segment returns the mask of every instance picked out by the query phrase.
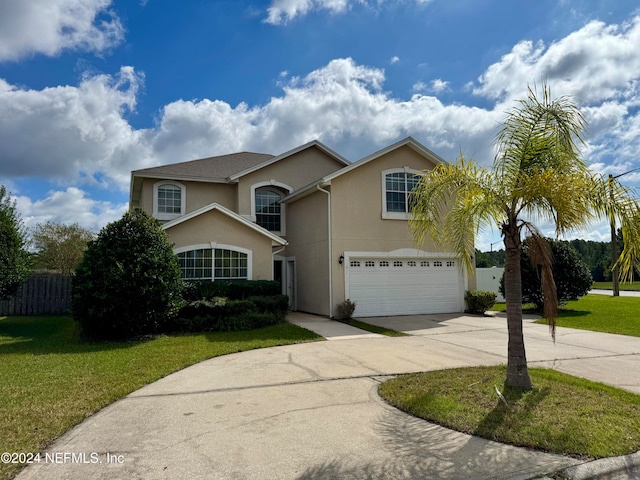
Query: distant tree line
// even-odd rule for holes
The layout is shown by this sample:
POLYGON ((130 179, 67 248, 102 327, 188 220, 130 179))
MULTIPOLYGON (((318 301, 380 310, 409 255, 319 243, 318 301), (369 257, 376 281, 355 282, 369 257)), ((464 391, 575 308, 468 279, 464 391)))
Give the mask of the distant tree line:
MULTIPOLYGON (((589 270, 594 281, 611 281, 611 242, 599 242, 587 240, 577 239, 569 241, 561 241, 563 243, 573 247, 589 270)), ((484 252, 476 250, 476 268, 504 267, 505 251, 501 249, 496 251, 484 252)), ((619 249, 623 244, 620 228, 617 233, 619 249)))

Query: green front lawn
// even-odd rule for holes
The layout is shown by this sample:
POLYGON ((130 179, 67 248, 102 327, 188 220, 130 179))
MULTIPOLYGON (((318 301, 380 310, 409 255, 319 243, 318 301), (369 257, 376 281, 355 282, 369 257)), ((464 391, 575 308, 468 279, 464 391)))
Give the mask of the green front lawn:
POLYGON ((598 458, 628 454, 640 450, 640 395, 550 370, 535 368, 529 369, 534 387, 530 392, 505 388, 506 366, 455 369, 406 375, 395 378, 380 385, 379 394, 390 404, 413 415, 453 429, 500 442, 552 452, 592 458, 598 458), (505 396, 508 408, 498 396, 496 388, 505 396))
MULTIPOLYGON (((640 297, 616 297, 605 295, 590 294, 575 301, 571 301, 560 307, 559 315, 556 322, 557 326, 634 336, 640 337, 640 297)), ((534 305, 523 305, 524 312, 536 313, 534 305)), ((492 310, 497 311, 505 311, 505 303, 493 305, 492 310)), ((541 319, 536 322, 546 324, 546 319, 541 319)))
MULTIPOLYGON (((77 325, 70 317, 0 317, 0 452, 38 452, 71 427, 112 402, 145 385, 202 360, 235 352, 320 339, 316 334, 288 323, 250 331, 167 336, 162 336, 141 342, 88 343, 80 340, 77 325)), ((12 478, 22 466, 0 463, 0 479, 12 478)))
MULTIPOLYGON (((562 307, 556 322, 557 326, 640 337, 640 297, 615 297, 607 295, 598 295, 590 294, 575 301, 571 301, 562 307)), ((546 319, 541 319, 536 323, 546 323, 546 319)))
MULTIPOLYGON (((630 283, 620 282, 619 287, 621 291, 640 291, 640 282, 634 282, 630 283)), ((593 282, 592 289, 600 289, 613 290, 612 282, 593 282)))

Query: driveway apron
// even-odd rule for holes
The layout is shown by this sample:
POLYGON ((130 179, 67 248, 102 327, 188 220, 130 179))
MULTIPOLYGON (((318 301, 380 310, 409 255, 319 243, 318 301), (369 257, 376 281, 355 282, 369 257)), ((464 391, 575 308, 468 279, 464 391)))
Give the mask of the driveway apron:
MULTIPOLYGON (((194 479, 403 479, 426 478, 451 479, 526 479, 581 463, 576 459, 503 445, 445 429, 405 414, 385 404, 377 395, 377 385, 395 374, 466 366, 500 364, 506 361, 506 323, 504 318, 443 315, 377 318, 366 321, 410 333, 408 337, 381 337, 311 315, 291 314, 289 321, 318 331, 333 340, 250 351, 208 360, 161 379, 108 406, 61 437, 47 451, 52 461, 31 465, 21 472, 18 479, 194 479)), ((551 340, 546 326, 525 323, 525 340, 530 363, 549 367, 640 392, 640 339, 559 328, 555 345, 551 340)))

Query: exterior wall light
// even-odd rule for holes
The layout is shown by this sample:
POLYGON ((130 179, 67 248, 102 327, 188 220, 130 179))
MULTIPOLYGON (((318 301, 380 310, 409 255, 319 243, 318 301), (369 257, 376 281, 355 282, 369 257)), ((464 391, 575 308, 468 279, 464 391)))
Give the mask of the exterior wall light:
POLYGON ((342 265, 344 261, 344 257, 342 254, 339 258, 339 260, 338 260, 340 265, 342 265))

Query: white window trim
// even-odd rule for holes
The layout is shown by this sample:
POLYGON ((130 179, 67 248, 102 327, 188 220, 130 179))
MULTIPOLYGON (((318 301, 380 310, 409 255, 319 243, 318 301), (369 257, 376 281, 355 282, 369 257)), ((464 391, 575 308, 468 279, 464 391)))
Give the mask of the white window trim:
POLYGON ((424 176, 424 172, 419 171, 406 166, 399 168, 395 168, 383 170, 381 173, 382 201, 382 218, 390 220, 408 220, 411 218, 411 214, 407 212, 387 212, 386 191, 386 175, 394 173, 411 173, 409 174, 424 176))
POLYGON ((160 181, 153 184, 153 217, 159 220, 166 221, 173 220, 185 214, 186 202, 186 187, 182 184, 178 182, 172 181, 160 181), (181 192, 181 211, 179 214, 159 213, 158 210, 158 191, 160 187, 165 185, 171 185, 180 188, 181 192))
MULTIPOLYGON (((205 249, 219 249, 236 251, 247 255, 247 280, 253 280, 253 259, 252 250, 232 245, 222 244, 215 242, 209 242, 211 243, 197 244, 176 248, 173 251, 176 255, 187 251, 205 249)), ((211 281, 215 281, 213 274, 213 269, 212 267, 211 277, 211 281)))
MULTIPOLYGON (((256 183, 250 186, 251 213, 250 220, 255 223, 257 220, 255 194, 257 189, 264 187, 276 187, 286 191, 287 192, 283 197, 289 194, 293 191, 292 187, 286 184, 277 181, 273 179, 256 183)), ((281 219, 281 230, 271 232, 277 235, 282 236, 286 235, 286 205, 281 203, 280 205, 281 209, 280 213, 281 219)))

